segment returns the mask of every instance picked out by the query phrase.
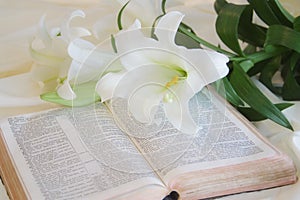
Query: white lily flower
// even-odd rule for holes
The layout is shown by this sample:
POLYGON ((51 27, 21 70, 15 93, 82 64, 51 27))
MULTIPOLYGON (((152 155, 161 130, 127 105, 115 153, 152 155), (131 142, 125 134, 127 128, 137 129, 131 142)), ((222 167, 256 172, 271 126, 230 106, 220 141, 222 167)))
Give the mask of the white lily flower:
POLYGON ((119 31, 117 24, 117 17, 118 13, 122 7, 127 3, 126 7, 123 11, 121 20, 123 28, 129 27, 137 18, 141 20, 142 27, 151 27, 158 16, 162 14, 161 5, 161 0, 130 0, 128 3, 128 0, 117 0, 118 5, 114 5, 115 11, 105 16, 100 18, 98 22, 94 24, 94 34, 98 39, 102 41, 108 39, 113 33, 113 35, 119 31))
MULTIPOLYGON (((105 72, 105 68, 110 61, 113 60, 116 55, 111 51, 106 50, 101 48, 101 45, 97 46, 92 43, 79 38, 72 41, 68 47, 68 53, 72 59, 72 61, 68 73, 67 77, 64 81, 62 85, 57 89, 57 94, 62 98, 68 100, 74 100, 77 96, 73 90, 71 86, 79 85, 90 81, 94 81, 98 80, 105 72)), ((117 71, 121 70, 120 65, 116 65, 118 66, 109 69, 112 70, 117 71)))
POLYGON ((38 33, 37 37, 35 38, 30 47, 30 52, 32 57, 34 61, 34 64, 31 72, 33 77, 36 81, 40 82, 41 87, 44 87, 44 91, 54 90, 57 86, 67 75, 68 69, 71 63, 71 59, 68 54, 67 49, 69 43, 75 39, 81 37, 87 36, 91 34, 87 29, 79 27, 70 27, 70 23, 73 18, 78 17, 85 17, 84 13, 80 10, 76 10, 69 16, 62 21, 61 26, 52 29, 48 32, 45 22, 45 16, 42 17, 39 24, 38 33))
POLYGON ((155 34, 158 40, 144 36, 141 28, 141 24, 138 20, 126 31, 122 31, 117 35, 115 39, 119 57, 122 64, 125 70, 117 73, 108 73, 99 80, 96 89, 103 102, 116 97, 127 98, 128 102, 129 110, 137 120, 146 123, 150 123, 152 119, 153 109, 162 103, 169 121, 177 128, 186 133, 195 133, 199 128, 193 120, 189 112, 188 101, 206 85, 223 77, 228 73, 228 68, 226 65, 229 59, 225 56, 216 52, 199 49, 189 49, 175 44, 175 36, 178 28, 183 18, 183 14, 179 12, 174 11, 168 13, 160 19, 155 30, 155 34))
POLYGON ((98 95, 93 94, 96 82, 99 78, 101 71, 101 66, 105 66, 106 60, 110 60, 112 55, 108 53, 100 53, 96 50, 96 46, 92 43, 80 38, 82 37, 92 35, 87 29, 79 27, 70 27, 70 24, 73 18, 78 17, 86 17, 82 10, 76 10, 67 18, 63 21, 60 28, 55 28, 48 32, 44 22, 44 16, 41 20, 39 36, 43 45, 41 49, 36 50, 32 48, 32 54, 38 64, 32 73, 41 80, 40 83, 50 93, 45 93, 40 97, 45 100, 66 105, 86 105, 98 100, 98 95))
MULTIPOLYGON (((154 21, 157 17, 158 16, 162 14, 161 7, 161 0, 131 0, 124 11, 124 15, 127 19, 124 19, 125 23, 131 23, 127 25, 129 25, 137 18, 141 20, 141 23, 143 27, 151 27, 154 21)), ((123 5, 129 1, 124 0, 117 0, 123 5)))

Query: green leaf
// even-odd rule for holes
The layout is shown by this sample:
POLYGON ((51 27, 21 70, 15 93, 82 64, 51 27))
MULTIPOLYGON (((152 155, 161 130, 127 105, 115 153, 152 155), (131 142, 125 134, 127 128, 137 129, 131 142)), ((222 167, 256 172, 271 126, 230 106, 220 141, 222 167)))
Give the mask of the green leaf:
POLYGON ((265 65, 261 72, 259 79, 264 85, 274 93, 276 94, 280 94, 281 91, 280 90, 278 87, 274 87, 272 81, 272 79, 274 75, 278 70, 280 68, 281 62, 281 57, 279 56, 272 59, 268 62, 265 65))
POLYGON ((245 54, 251 54, 256 52, 257 51, 257 47, 253 45, 249 44, 243 49, 245 50, 243 50, 245 54))
POLYGON ((255 64, 266 60, 283 54, 287 52, 288 50, 287 48, 279 46, 267 45, 263 50, 256 52, 246 56, 247 58, 248 59, 252 61, 255 64))
POLYGON ((192 33, 195 34, 195 33, 192 28, 188 25, 182 22, 181 21, 180 26, 192 33))
POLYGON ((119 12, 117 18, 117 23, 119 30, 122 30, 123 29, 122 22, 122 15, 124 10, 130 1, 129 1, 125 4, 124 5, 119 12))
POLYGON ((199 37, 188 28, 185 25, 181 24, 180 25, 178 31, 186 35, 198 43, 211 49, 212 50, 222 53, 228 56, 234 56, 236 55, 232 53, 218 47, 214 45, 199 37))
POLYGON ((296 79, 295 75, 296 71, 296 65, 299 64, 300 54, 296 53, 294 53, 290 60, 290 61, 289 65, 287 69, 287 73, 284 80, 284 84, 282 90, 282 96, 284 100, 300 100, 300 86, 296 79))
POLYGON ((239 38, 243 41, 258 47, 263 47, 266 37, 266 35, 267 29, 258 25, 256 25, 252 23, 247 23, 243 21, 241 21, 238 28, 239 38))
POLYGON ((117 53, 117 49, 115 41, 115 38, 113 34, 111 34, 111 44, 113 49, 115 53, 117 53))
POLYGON ((274 47, 270 45, 268 46, 268 51, 263 50, 261 51, 255 52, 246 56, 246 57, 254 63, 254 66, 246 72, 250 77, 255 75, 261 72, 268 63, 271 60, 269 59, 275 58, 279 56, 285 55, 287 51, 287 49, 283 47, 274 47))
POLYGON ((261 63, 256 63, 252 68, 247 71, 248 76, 251 77, 255 75, 256 75, 262 71, 264 65, 263 63, 265 62, 259 62, 261 63))
MULTIPOLYGON (((181 29, 180 28, 176 34, 175 41, 175 42, 177 45, 184 46, 187 48, 191 49, 196 48, 201 48, 199 43, 192 38, 188 36, 181 31, 181 29)), ((188 25, 182 22, 180 24, 181 28, 182 27, 186 30, 192 33, 192 34, 196 34, 195 33, 192 28, 188 25)))
POLYGON ((162 0, 161 5, 161 7, 163 14, 166 14, 166 8, 165 10, 166 4, 166 0, 162 0))
POLYGON ((241 15, 239 20, 238 29, 239 39, 250 44, 255 45, 253 46, 263 47, 264 42, 266 37, 266 28, 263 27, 252 23, 253 17, 253 8, 252 10, 251 6, 247 6, 241 15))
MULTIPOLYGON (((260 113, 249 107, 237 107, 238 111, 244 115, 248 120, 253 121, 259 121, 267 119, 266 117, 260 114, 260 113)), ((282 111, 283 110, 295 104, 289 103, 277 103, 279 104, 274 104, 278 109, 282 111)))
POLYGON ((44 100, 50 102, 67 106, 76 106, 74 107, 81 106, 85 106, 93 103, 97 101, 100 101, 100 97, 99 96, 95 91, 96 82, 87 82, 89 83, 84 83, 77 86, 74 86, 73 89, 77 97, 73 100, 67 100, 63 99, 59 96, 58 96, 57 92, 51 92, 43 94, 39 97, 44 100))
POLYGON ((226 0, 216 0, 214 3, 214 9, 217 13, 218 15, 220 11, 226 4, 228 4, 226 0))
POLYGON ((265 48, 266 47, 269 45, 278 45, 283 46, 298 52, 299 54, 300 52, 300 32, 298 32, 290 28, 280 25, 272 25, 271 27, 270 25, 268 32, 267 31, 267 36, 265 44, 265 48))
POLYGON ((271 0, 248 0, 248 1, 255 11, 256 13, 262 21, 263 21, 268 25, 281 24, 281 23, 274 12, 269 4, 269 1, 271 0))
POLYGON ((189 49, 193 49, 197 48, 198 49, 200 48, 200 44, 191 38, 184 34, 179 31, 176 34, 175 39, 175 43, 180 46, 184 46, 189 49))
POLYGON ((230 76, 230 81, 232 85, 232 86, 241 99, 245 102, 253 109, 269 119, 289 129, 293 130, 293 129, 289 122, 286 118, 277 107, 273 105, 271 101, 256 87, 252 81, 248 76, 244 70, 236 63, 234 61, 233 66, 234 64, 233 70, 230 76))
POLYGON ((239 64, 242 69, 246 72, 250 70, 254 65, 254 63, 250 60, 245 60, 239 63, 239 64))
POLYGON ((269 3, 270 7, 278 19, 281 23, 282 24, 291 27, 293 26, 294 17, 282 6, 278 0, 269 0, 269 3))
POLYGON ((246 5, 237 5, 229 3, 225 5, 224 5, 220 11, 216 21, 216 30, 218 35, 223 42, 232 50, 242 56, 244 55, 244 54, 239 44, 238 37, 238 27, 241 16, 247 7, 246 5))
POLYGON ((300 16, 299 16, 295 18, 293 26, 295 31, 296 31, 300 32, 300 16))
POLYGON ((300 100, 300 86, 297 81, 295 77, 293 75, 290 70, 289 70, 286 77, 282 90, 282 96, 284 100, 300 100))
POLYGON ((164 16, 164 14, 160 14, 162 15, 157 16, 152 24, 151 31, 151 38, 156 39, 154 40, 158 40, 158 39, 154 32, 155 32, 155 28, 157 23, 160 18, 164 16))
POLYGON ((219 90, 218 92, 232 104, 235 106, 244 106, 244 103, 237 94, 233 88, 227 77, 225 77, 221 80, 221 84, 222 83, 224 87, 224 91, 222 91, 221 94, 219 90))
POLYGON ((252 53, 247 55, 241 59, 230 59, 233 61, 241 63, 239 64, 244 70, 246 72, 251 76, 261 72, 262 68, 263 69, 265 62, 266 61, 271 58, 276 57, 280 55, 285 54, 287 50, 285 47, 275 47, 271 45, 268 46, 268 51, 263 50, 252 53))

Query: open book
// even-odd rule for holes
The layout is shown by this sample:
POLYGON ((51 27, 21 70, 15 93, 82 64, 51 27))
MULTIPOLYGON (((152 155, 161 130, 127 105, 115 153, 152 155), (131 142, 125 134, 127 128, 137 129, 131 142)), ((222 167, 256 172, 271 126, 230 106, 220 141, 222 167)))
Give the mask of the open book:
POLYGON ((106 105, 98 103, 90 106, 78 108, 61 108, 30 114, 11 117, 1 123, 0 161, 1 175, 12 200, 29 199, 35 200, 50 199, 66 200, 71 199, 86 199, 91 200, 118 199, 161 200, 172 191, 176 191, 180 195, 179 199, 199 199, 270 188, 294 183, 297 179, 293 162, 265 140, 249 122, 217 96, 202 92, 195 96, 190 102, 190 109, 193 117, 201 129, 195 134, 184 134, 175 129, 167 120, 161 107, 157 107, 152 124, 143 124, 136 121, 127 112, 126 101, 118 99, 106 105))

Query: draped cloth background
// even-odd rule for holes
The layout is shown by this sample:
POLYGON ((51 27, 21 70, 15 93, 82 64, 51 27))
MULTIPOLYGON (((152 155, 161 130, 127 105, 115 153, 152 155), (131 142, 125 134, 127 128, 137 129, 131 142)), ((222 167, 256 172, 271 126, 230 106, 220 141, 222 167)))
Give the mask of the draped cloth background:
MULTIPOLYGON (((95 19, 107 14, 113 6, 110 3, 102 4, 103 0, 87 0, 83 1, 77 0, 29 0, 25 1, 19 0, 0 0, 0 73, 0 119, 12 115, 38 111, 57 106, 44 102, 38 96, 41 91, 40 85, 30 77, 30 73, 32 62, 28 51, 28 47, 31 39, 35 34, 37 25, 40 18, 43 14, 47 13, 47 24, 50 26, 55 24, 57 25, 61 19, 71 11, 78 8, 84 10, 87 16, 84 20, 85 26, 89 27, 95 19)), ((290 155, 294 160, 300 172, 300 102, 293 102, 296 104, 284 111, 286 115, 291 122, 295 130, 294 132, 282 128, 267 120, 255 124, 268 139, 274 144, 290 155)), ((213 1, 199 0, 174 0, 180 2, 177 7, 172 7, 172 10, 180 10, 186 14, 186 22, 192 26, 200 36, 215 44, 219 42, 214 31, 214 21, 216 16, 212 7, 213 1)), ((280 200, 296 200, 300 199, 300 181, 293 185, 264 191, 230 196, 222 198, 230 200, 234 199, 259 200, 257 199, 280 200)), ((297 0, 282 0, 286 7, 291 10, 294 14, 300 14, 300 2, 297 0)), ((266 88, 256 81, 257 85, 275 102, 281 102, 281 100, 268 91, 266 88)), ((6 191, 0 182, 0 200, 7 200, 6 191)))

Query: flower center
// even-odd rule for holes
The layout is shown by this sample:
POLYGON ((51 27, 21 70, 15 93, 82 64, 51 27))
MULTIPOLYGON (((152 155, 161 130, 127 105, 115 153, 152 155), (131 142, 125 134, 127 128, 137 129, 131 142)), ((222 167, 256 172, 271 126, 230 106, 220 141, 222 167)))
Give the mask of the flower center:
POLYGON ((174 85, 178 83, 179 78, 177 74, 176 76, 175 76, 170 80, 172 81, 167 82, 165 86, 167 88, 169 88, 174 85))
POLYGON ((168 103, 172 103, 174 100, 174 95, 170 93, 166 93, 163 98, 163 102, 168 103))
MULTIPOLYGON (((173 76, 173 78, 165 84, 165 89, 168 90, 173 86, 179 83, 179 81, 185 80, 187 77, 187 72, 183 70, 180 68, 176 67, 177 75, 173 76)), ((163 102, 168 103, 172 103, 174 101, 175 95, 169 91, 168 91, 164 94, 163 98, 163 102)), ((173 68, 175 68, 174 66, 173 68)))
MULTIPOLYGON (((177 75, 175 75, 170 81, 165 84, 165 88, 168 89, 173 86, 177 84, 180 79, 181 78, 177 75)), ((168 92, 164 95, 163 100, 166 103, 172 103, 174 99, 174 95, 171 93, 168 92)))

